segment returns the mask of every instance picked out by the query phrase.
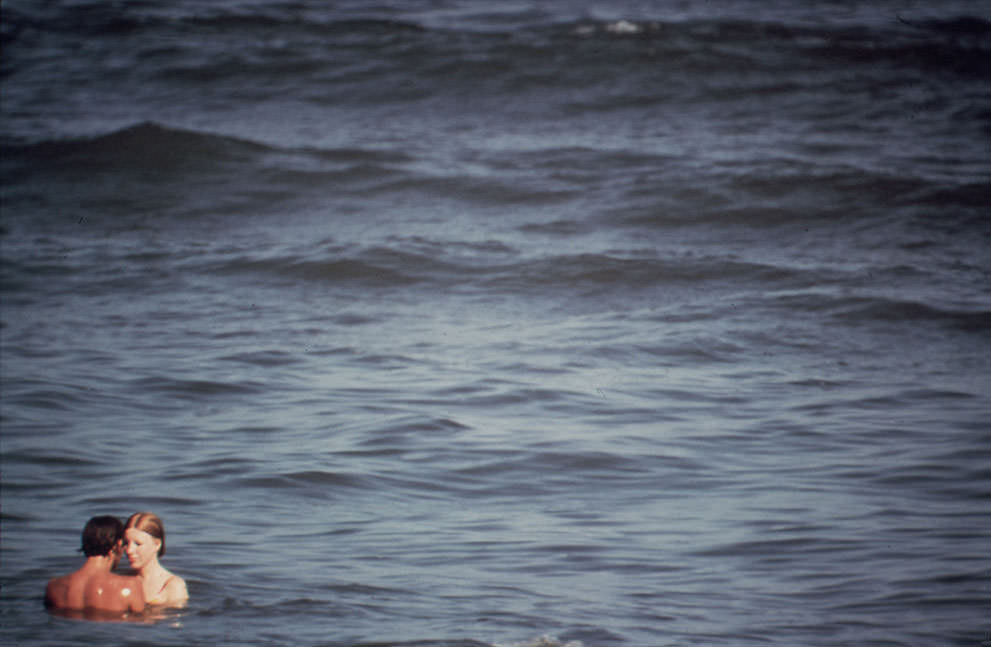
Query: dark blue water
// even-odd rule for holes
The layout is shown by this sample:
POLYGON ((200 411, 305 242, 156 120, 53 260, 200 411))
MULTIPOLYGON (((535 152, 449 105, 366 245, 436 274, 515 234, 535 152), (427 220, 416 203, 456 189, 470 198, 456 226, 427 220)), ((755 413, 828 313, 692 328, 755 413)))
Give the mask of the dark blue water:
POLYGON ((636 2, 328 1, 3 2, 0 107, 0 394, 2 630, 5 644, 637 647, 704 645, 902 646, 991 644, 991 12, 978 2, 636 2), (78 566, 78 533, 90 515, 159 513, 169 534, 165 566, 187 578, 190 607, 138 624, 90 624, 47 615, 40 601, 46 579, 78 566))

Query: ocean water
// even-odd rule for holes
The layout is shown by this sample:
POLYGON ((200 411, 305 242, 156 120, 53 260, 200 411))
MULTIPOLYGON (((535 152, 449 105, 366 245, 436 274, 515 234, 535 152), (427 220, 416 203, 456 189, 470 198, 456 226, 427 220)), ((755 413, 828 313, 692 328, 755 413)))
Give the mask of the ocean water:
POLYGON ((978 1, 491 1, 11 0, 3 2, 0 107, 0 409, 2 641, 10 645, 272 645, 440 647, 880 646, 991 646, 991 7, 978 1), (164 565, 187 579, 190 607, 132 623, 77 622, 48 614, 40 603, 45 581, 78 566, 78 534, 90 515, 159 513, 168 531, 164 565))

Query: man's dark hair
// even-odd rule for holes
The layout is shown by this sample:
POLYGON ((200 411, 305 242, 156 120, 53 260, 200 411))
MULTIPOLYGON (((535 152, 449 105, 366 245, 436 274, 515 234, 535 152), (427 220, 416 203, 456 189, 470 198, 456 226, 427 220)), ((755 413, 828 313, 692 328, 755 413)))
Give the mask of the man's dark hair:
POLYGON ((111 516, 97 516, 88 521, 82 533, 82 551, 87 557, 108 555, 122 538, 124 533, 123 523, 118 518, 111 516))

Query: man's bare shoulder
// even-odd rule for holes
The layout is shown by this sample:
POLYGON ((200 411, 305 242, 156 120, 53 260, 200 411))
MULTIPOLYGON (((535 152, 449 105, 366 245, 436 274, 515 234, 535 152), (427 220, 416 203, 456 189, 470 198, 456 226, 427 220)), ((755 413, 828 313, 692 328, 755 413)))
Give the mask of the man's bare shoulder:
POLYGON ((52 607, 64 606, 71 577, 70 575, 65 575, 50 579, 46 587, 45 598, 45 606, 52 607))
POLYGON ((65 575, 52 578, 48 581, 47 587, 49 590, 58 589, 63 589, 68 586, 71 575, 65 575))
POLYGON ((114 574, 110 574, 107 588, 111 590, 113 595, 116 595, 120 601, 132 610, 139 611, 143 609, 145 604, 142 581, 136 576, 127 576, 114 574))
POLYGON ((131 596, 141 594, 143 591, 141 580, 136 576, 129 576, 109 573, 94 582, 98 587, 107 591, 107 592, 117 594, 125 598, 131 596))

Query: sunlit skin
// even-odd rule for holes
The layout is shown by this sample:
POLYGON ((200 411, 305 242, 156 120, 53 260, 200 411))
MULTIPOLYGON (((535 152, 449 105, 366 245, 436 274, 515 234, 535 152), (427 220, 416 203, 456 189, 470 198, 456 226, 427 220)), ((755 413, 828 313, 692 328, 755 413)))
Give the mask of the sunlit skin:
POLYGON ((110 573, 120 560, 120 545, 118 544, 109 554, 88 557, 82 568, 69 575, 52 579, 46 588, 45 603, 48 608, 59 611, 71 611, 86 612, 89 619, 116 619, 118 614, 132 612, 141 612, 145 607, 145 600, 142 594, 143 584, 138 578, 120 576, 110 573))
POLYGON ((161 541, 144 531, 134 528, 127 528, 124 537, 124 550, 130 564, 137 572, 142 581, 145 600, 150 605, 181 606, 189 599, 185 582, 182 578, 174 575, 159 563, 158 554, 161 547, 161 541))

